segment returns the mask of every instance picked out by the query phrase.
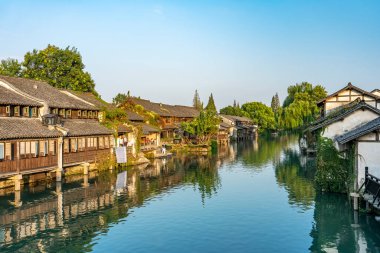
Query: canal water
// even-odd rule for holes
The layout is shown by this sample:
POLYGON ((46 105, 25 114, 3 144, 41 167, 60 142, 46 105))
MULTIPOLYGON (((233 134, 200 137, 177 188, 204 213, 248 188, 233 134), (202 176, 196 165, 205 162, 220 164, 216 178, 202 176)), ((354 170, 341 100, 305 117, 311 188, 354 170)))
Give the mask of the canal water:
POLYGON ((255 143, 239 143, 220 150, 216 155, 177 155, 169 159, 157 160, 148 166, 142 166, 124 171, 103 172, 82 176, 68 177, 63 184, 47 183, 25 187, 19 195, 7 190, 0 191, 0 252, 180 252, 380 252, 380 225, 373 216, 364 213, 354 214, 346 195, 323 194, 316 192, 313 183, 315 171, 313 161, 299 155, 296 136, 289 136, 273 139, 261 139, 255 143))

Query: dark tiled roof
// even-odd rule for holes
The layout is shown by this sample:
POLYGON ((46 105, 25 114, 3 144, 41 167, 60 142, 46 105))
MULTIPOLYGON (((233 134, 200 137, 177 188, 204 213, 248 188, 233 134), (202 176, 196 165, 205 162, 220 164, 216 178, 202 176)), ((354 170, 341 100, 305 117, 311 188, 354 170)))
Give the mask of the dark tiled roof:
POLYGON ((171 116, 175 117, 184 118, 193 118, 198 116, 199 115, 199 111, 194 108, 189 106, 175 105, 171 105, 159 103, 151 102, 152 101, 136 98, 128 98, 134 103, 143 106, 145 110, 151 111, 163 117, 171 117, 171 116))
POLYGON ((80 136, 99 135, 108 135, 113 133, 113 131, 101 125, 98 121, 94 120, 78 119, 64 119, 61 126, 68 130, 68 136, 80 136))
POLYGON ((43 106, 42 104, 38 102, 28 98, 13 91, 5 87, 1 86, 0 87, 0 104, 7 105, 17 105, 36 106, 43 106))
POLYGON ((326 126, 336 122, 344 118, 358 110, 363 109, 367 109, 379 115, 380 115, 380 110, 379 110, 368 104, 363 101, 360 102, 350 107, 343 107, 341 110, 334 112, 334 115, 328 115, 323 118, 320 119, 315 123, 306 129, 312 132, 326 126))
POLYGON ((140 122, 144 121, 144 118, 138 114, 134 112, 129 110, 125 110, 128 118, 128 120, 133 121, 142 121, 140 122))
POLYGON ((152 133, 158 133, 162 131, 157 127, 147 124, 143 123, 134 123, 132 124, 138 127, 141 127, 143 135, 146 135, 152 133))
POLYGON ((6 139, 29 138, 41 138, 58 137, 63 135, 59 131, 55 130, 51 130, 47 127, 42 125, 42 123, 39 119, 25 118, 1 117, 0 118, 0 139, 6 139))
POLYGON ((94 105, 97 109, 101 110, 105 108, 108 109, 112 109, 116 108, 115 106, 109 103, 108 103, 100 98, 96 97, 93 93, 89 92, 85 92, 66 90, 62 90, 65 92, 71 93, 71 94, 76 96, 85 101, 94 105))
POLYGON ((336 139, 340 144, 344 144, 357 138, 367 134, 373 131, 380 129, 380 117, 377 118, 367 123, 344 134, 340 136, 339 135, 336 139))
POLYGON ((358 91, 358 92, 366 95, 367 96, 371 97, 376 100, 379 100, 380 98, 380 97, 376 95, 366 91, 358 87, 353 85, 350 83, 348 83, 348 85, 341 89, 329 95, 323 99, 317 102, 317 105, 319 105, 321 104, 328 99, 337 95, 341 92, 345 90, 354 90, 358 91))
POLYGON ((124 125, 119 125, 118 128, 118 133, 128 133, 133 132, 132 128, 124 125))
POLYGON ((19 90, 39 100, 41 100, 47 103, 49 107, 65 108, 70 109, 95 110, 96 110, 96 107, 91 105, 76 98, 72 97, 57 89, 45 82, 39 81, 23 78, 0 76, 0 80, 5 81, 19 90))
POLYGON ((232 121, 248 122, 252 122, 252 120, 246 117, 243 117, 231 115, 219 115, 226 118, 232 121))
POLYGON ((220 125, 221 128, 228 128, 233 127, 231 125, 223 122, 221 122, 220 125))

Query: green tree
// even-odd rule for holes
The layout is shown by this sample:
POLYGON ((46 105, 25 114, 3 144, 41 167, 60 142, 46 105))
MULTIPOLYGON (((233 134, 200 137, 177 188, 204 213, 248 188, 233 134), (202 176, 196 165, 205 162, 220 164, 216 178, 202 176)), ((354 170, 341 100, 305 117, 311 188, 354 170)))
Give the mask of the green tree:
POLYGON ((118 93, 112 100, 113 104, 117 105, 121 105, 122 104, 126 101, 129 96, 128 94, 122 93, 118 93))
POLYGON ((33 79, 46 81, 53 86, 59 88, 69 89, 77 91, 84 91, 96 93, 95 89, 95 84, 89 73, 84 71, 85 66, 82 61, 82 57, 76 48, 72 47, 66 47, 65 49, 61 49, 53 45, 49 44, 46 49, 40 50, 35 49, 31 52, 27 52, 24 57, 24 60, 22 64, 25 68, 23 72, 24 77, 33 79))
POLYGON ((282 110, 279 110, 279 114, 278 123, 280 127, 287 129, 294 129, 302 127, 308 124, 312 121, 317 117, 319 113, 319 109, 317 106, 317 101, 327 96, 327 93, 324 87, 318 85, 314 87, 311 83, 304 82, 303 83, 290 86, 288 89, 288 95, 285 100, 283 106, 284 106, 282 110))
MULTIPOLYGON (((196 140, 198 144, 210 144, 211 137, 217 133, 218 131, 220 120, 216 113, 210 110, 202 110, 197 118, 189 122, 182 122, 181 127, 183 131, 195 136, 196 140)), ((191 140, 187 140, 188 143, 191 140)))
POLYGON ((214 100, 212 92, 209 98, 207 106, 206 105, 205 110, 214 112, 216 113, 217 111, 214 100))
POLYGON ((280 103, 278 95, 278 93, 276 93, 272 98, 271 105, 272 111, 276 114, 278 111, 280 107, 280 103))
POLYGON ((1 60, 0 65, 0 75, 18 77, 22 75, 22 66, 18 61, 17 59, 13 59, 9 58, 5 60, 1 60))
POLYGON ((203 103, 201 101, 197 90, 195 90, 195 92, 193 100, 193 107, 197 109, 198 110, 202 110, 203 108, 203 103))
POLYGON ((274 114, 271 108, 260 102, 249 102, 251 103, 246 103, 242 105, 242 109, 249 114, 249 116, 253 121, 253 122, 259 126, 259 129, 263 130, 270 129, 274 129, 275 127, 275 119, 274 114))
POLYGON ((249 114, 245 111, 244 111, 240 108, 236 106, 228 106, 221 109, 220 110, 220 114, 230 115, 244 117, 249 117, 249 114))

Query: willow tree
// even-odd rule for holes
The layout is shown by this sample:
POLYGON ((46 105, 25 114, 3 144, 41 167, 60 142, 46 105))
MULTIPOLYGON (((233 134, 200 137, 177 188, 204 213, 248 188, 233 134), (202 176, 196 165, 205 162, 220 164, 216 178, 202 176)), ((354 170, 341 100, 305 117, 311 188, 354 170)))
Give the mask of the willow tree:
POLYGON ((314 86, 311 84, 306 82, 302 82, 304 83, 293 85, 288 88, 288 95, 284 101, 282 110, 279 110, 279 116, 278 123, 282 128, 289 129, 296 129, 308 124, 312 121, 317 117, 319 113, 319 109, 317 106, 317 101, 327 96, 325 88, 319 85, 314 86))

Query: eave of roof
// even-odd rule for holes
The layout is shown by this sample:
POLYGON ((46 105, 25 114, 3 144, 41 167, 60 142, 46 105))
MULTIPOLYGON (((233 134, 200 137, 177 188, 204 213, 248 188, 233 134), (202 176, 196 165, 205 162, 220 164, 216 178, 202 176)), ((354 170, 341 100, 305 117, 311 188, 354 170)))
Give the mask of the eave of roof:
POLYGON ((322 99, 317 102, 317 105, 319 105, 326 101, 329 98, 333 97, 337 95, 341 92, 348 89, 352 89, 371 97, 375 99, 376 100, 380 100, 380 97, 372 93, 366 91, 358 87, 353 85, 350 83, 348 83, 345 87, 333 93, 322 99))
POLYGON ((380 115, 380 110, 368 104, 363 101, 361 101, 361 102, 341 113, 335 113, 337 114, 333 117, 329 117, 328 115, 317 122, 320 124, 314 124, 306 129, 310 131, 312 132, 321 128, 325 126, 329 125, 338 121, 353 113, 358 110, 363 109, 367 109, 379 115, 380 115))
POLYGON ((377 130, 380 129, 380 117, 377 118, 365 124, 346 133, 337 137, 336 140, 339 144, 344 144, 356 139, 362 136, 377 130))

